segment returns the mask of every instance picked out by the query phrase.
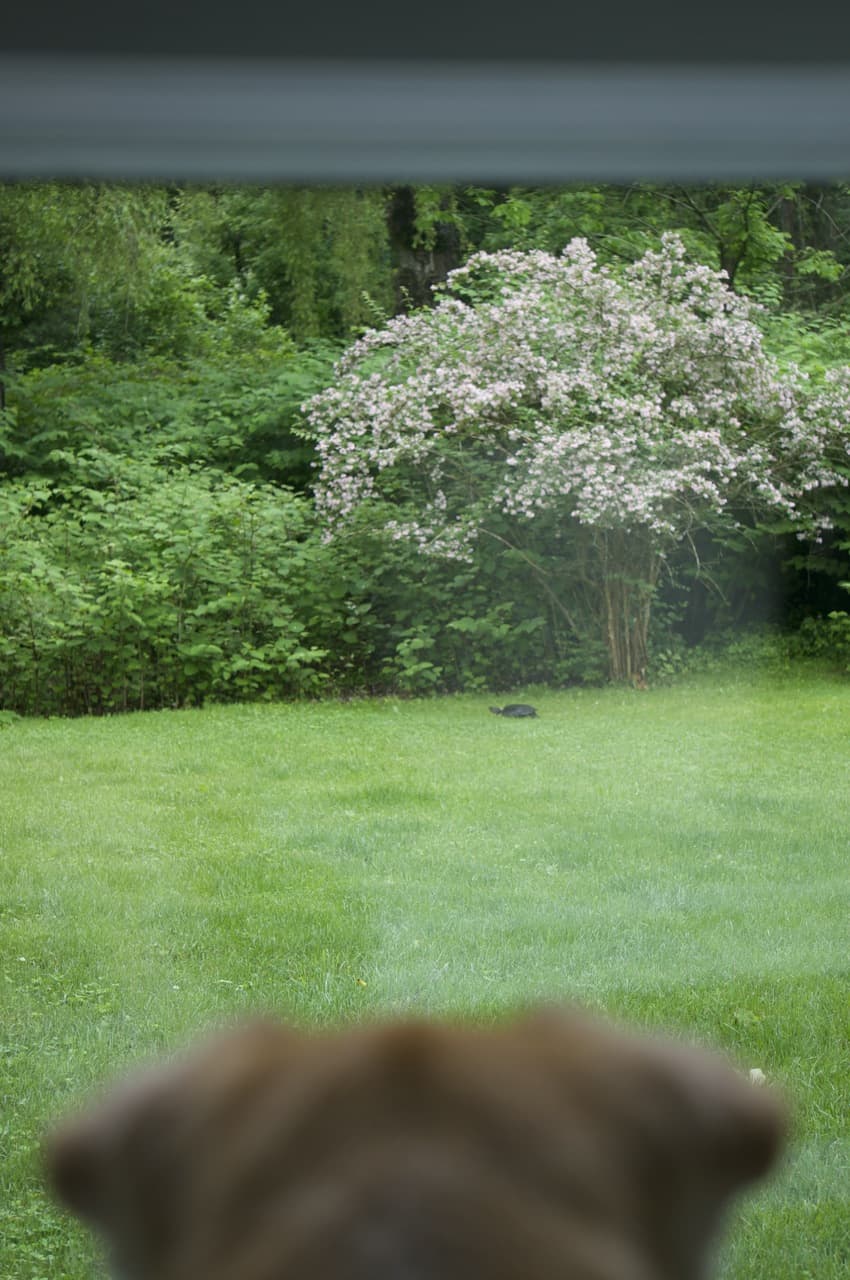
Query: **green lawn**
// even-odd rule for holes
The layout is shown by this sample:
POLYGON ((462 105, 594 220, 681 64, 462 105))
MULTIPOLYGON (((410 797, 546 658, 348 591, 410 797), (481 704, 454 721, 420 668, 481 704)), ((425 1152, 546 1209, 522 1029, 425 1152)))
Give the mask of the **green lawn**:
POLYGON ((513 722, 489 715, 487 697, 223 708, 68 721, 17 721, 0 731, 0 1270, 3 1280, 82 1280, 96 1273, 91 1242, 46 1203, 38 1183, 38 1141, 48 1119, 125 1064, 183 1042, 195 1030, 250 1009, 271 1009, 309 1025, 412 1010, 486 1017, 535 999, 575 998, 633 1021, 716 1044, 785 1086, 796 1105, 795 1141, 782 1174, 736 1213, 722 1257, 722 1274, 737 1277, 844 1277, 850 1257, 850 891, 850 684, 814 675, 769 680, 713 677, 643 694, 615 689, 533 693, 540 719, 513 722))

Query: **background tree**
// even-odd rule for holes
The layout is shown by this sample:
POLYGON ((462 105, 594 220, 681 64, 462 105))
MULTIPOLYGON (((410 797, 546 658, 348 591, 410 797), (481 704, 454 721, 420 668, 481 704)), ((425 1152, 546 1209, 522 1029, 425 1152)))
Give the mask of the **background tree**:
POLYGON ((133 330, 137 306, 150 295, 167 257, 161 236, 168 216, 169 195, 165 188, 144 186, 127 188, 90 184, 27 183, 0 186, 0 326, 6 351, 64 355, 108 334, 118 348, 133 330))
POLYGON ((349 338, 353 329, 375 321, 375 315, 392 309, 392 278, 386 219, 386 196, 382 189, 320 188, 291 187, 266 189, 189 189, 178 194, 174 214, 174 236, 191 269, 225 291, 235 283, 250 299, 261 293, 268 301, 270 322, 287 328, 299 342, 317 338, 349 338))

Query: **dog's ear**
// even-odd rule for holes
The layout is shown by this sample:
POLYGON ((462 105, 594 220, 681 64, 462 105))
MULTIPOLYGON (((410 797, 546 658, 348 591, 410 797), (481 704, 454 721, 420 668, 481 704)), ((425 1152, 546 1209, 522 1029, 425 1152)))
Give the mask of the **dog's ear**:
POLYGON ((106 1157, 104 1136, 99 1125, 88 1115, 66 1121, 49 1135, 44 1144, 43 1160, 50 1188, 56 1198, 67 1208, 81 1217, 94 1222, 100 1217, 101 1189, 105 1173, 106 1157))
POLYGON ((643 1191, 643 1210, 657 1256, 677 1275, 696 1251, 707 1252, 736 1195, 769 1172, 778 1159, 788 1128, 788 1110, 779 1095, 771 1089, 756 1086, 722 1057, 682 1045, 666 1045, 650 1042, 636 1048, 636 1055, 644 1060, 636 1065, 635 1081, 646 1081, 633 1098, 639 1158, 636 1166, 643 1191))
POLYGON ((238 1124, 241 1107, 248 1106, 266 1082, 285 1070, 296 1036, 284 1029, 263 1021, 220 1034, 169 1062, 143 1066, 55 1128, 43 1144, 44 1166, 48 1185, 58 1201, 101 1233, 116 1257, 131 1260, 133 1274, 157 1274, 158 1262, 172 1247, 186 1217, 186 1199, 199 1174, 208 1167, 218 1133, 238 1124))
POLYGON ((56 1199, 100 1234, 118 1274, 155 1275, 179 1231, 182 1160, 181 1137, 181 1097, 173 1067, 150 1068, 108 1092, 105 1097, 63 1123, 45 1140, 44 1161, 48 1183, 56 1199))
POLYGON ((147 1150, 155 1150, 169 1127, 169 1070, 156 1067, 115 1087, 98 1100, 93 1101, 78 1114, 67 1117, 47 1138, 44 1145, 44 1163, 49 1184, 57 1199, 76 1214, 95 1225, 103 1225, 119 1181, 130 1165, 135 1169, 147 1150))
POLYGON ((552 1072, 562 1077, 566 1092, 593 1113, 606 1114, 619 1134, 632 1134, 639 1148, 663 1161, 677 1156, 726 1182, 730 1190, 759 1178, 775 1164, 788 1129, 788 1112, 784 1101, 774 1089, 756 1086, 718 1053, 664 1039, 622 1032, 612 1025, 580 1012, 547 1010, 530 1019, 531 1034, 547 1044, 552 1072))
POLYGON ((666 1121, 668 1140, 685 1145, 685 1156, 704 1159, 706 1170, 714 1170, 719 1181, 732 1192, 764 1176, 776 1163, 788 1131, 789 1113, 785 1103, 775 1089, 755 1086, 744 1074, 718 1055, 684 1046, 647 1046, 650 1072, 654 1069, 670 1100, 669 1113, 666 1121))
POLYGON ((770 1170, 779 1155, 787 1129, 787 1110, 781 1097, 770 1089, 756 1086, 718 1054, 665 1040, 622 1033, 610 1025, 578 1013, 547 1012, 532 1019, 529 1028, 548 1060, 548 1072, 563 1101, 563 1141, 571 1144, 573 1131, 584 1135, 587 1150, 593 1149, 606 1167, 613 1214, 620 1222, 631 1221, 633 1230, 656 1261, 659 1275, 696 1275, 695 1261, 703 1257, 733 1195, 770 1170))

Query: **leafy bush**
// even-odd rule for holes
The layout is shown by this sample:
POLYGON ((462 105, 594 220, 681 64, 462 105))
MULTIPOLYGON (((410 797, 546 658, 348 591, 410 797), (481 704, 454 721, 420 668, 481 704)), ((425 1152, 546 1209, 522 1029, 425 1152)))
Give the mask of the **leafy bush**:
MULTIPOLYGON (((337 349, 328 343, 316 343, 298 352, 282 329, 256 332, 257 316, 236 304, 217 331, 217 345, 183 362, 167 356, 149 356, 134 363, 118 362, 92 351, 68 361, 7 376, 7 408, 0 416, 0 468, 14 476, 45 476, 57 482, 80 482, 88 452, 94 448, 97 457, 167 458, 182 463, 196 462, 262 480, 271 480, 303 490, 311 484, 313 449, 296 431, 301 421, 300 406, 305 396, 327 383, 337 349)), ((91 484, 101 483, 93 473, 91 484)))
POLYGON ((759 674, 777 676, 789 672, 795 658, 803 656, 794 633, 786 632, 777 626, 761 625, 736 630, 728 629, 718 630, 700 644, 686 645, 680 638, 672 637, 654 653, 649 675, 652 683, 667 684, 686 676, 716 673, 750 675, 759 674))
POLYGON ((845 673, 850 673, 850 615, 845 611, 832 611, 825 617, 812 617, 804 619, 795 638, 794 651, 802 656, 820 658, 845 673))
POLYGON ((468 566, 425 560, 405 543, 377 549, 368 537, 324 541, 310 503, 291 491, 198 467, 164 465, 151 459, 131 461, 93 446, 65 456, 63 481, 31 480, 0 485, 0 706, 25 714, 96 714, 154 707, 381 690, 415 694, 446 690, 501 689, 548 681, 565 683, 601 677, 605 652, 573 646, 543 612, 522 570, 495 555, 468 566))
POLYGON ((164 472, 145 462, 118 464, 111 458, 112 486, 105 490, 21 484, 0 488, 0 703, 22 712, 96 712, 199 702, 208 697, 231 700, 315 692, 323 678, 317 667, 325 652, 309 642, 296 606, 307 582, 321 575, 310 554, 325 554, 313 536, 309 504, 290 493, 191 468, 164 472))

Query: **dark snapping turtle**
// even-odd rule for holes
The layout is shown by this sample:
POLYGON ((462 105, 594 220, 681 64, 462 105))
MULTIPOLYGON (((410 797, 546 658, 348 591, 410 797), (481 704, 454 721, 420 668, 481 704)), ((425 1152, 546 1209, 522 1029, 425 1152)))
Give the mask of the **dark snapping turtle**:
POLYGON ((503 707, 489 707, 490 711, 494 714, 514 718, 522 718, 537 717, 537 712, 535 708, 528 704, 508 704, 503 707))

